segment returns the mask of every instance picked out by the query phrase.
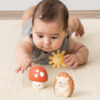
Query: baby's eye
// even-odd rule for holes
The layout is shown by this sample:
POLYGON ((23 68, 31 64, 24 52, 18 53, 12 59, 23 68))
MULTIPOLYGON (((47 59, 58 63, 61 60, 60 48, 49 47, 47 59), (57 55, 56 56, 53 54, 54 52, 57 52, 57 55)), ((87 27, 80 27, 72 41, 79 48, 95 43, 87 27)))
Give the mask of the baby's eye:
POLYGON ((43 38, 43 35, 38 35, 39 38, 43 38))
POLYGON ((59 37, 50 37, 53 39, 57 39, 59 37))

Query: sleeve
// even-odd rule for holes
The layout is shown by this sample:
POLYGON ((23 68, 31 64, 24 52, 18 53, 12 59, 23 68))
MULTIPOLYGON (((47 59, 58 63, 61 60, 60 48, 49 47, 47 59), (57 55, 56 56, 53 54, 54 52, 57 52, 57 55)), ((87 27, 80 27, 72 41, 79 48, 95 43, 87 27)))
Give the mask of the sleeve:
POLYGON ((25 24, 22 30, 22 39, 25 35, 29 35, 32 34, 32 18, 30 18, 25 24))
POLYGON ((62 46, 62 50, 65 50, 67 55, 69 53, 70 43, 71 32, 71 28, 69 27, 68 35, 66 36, 63 42, 62 46))

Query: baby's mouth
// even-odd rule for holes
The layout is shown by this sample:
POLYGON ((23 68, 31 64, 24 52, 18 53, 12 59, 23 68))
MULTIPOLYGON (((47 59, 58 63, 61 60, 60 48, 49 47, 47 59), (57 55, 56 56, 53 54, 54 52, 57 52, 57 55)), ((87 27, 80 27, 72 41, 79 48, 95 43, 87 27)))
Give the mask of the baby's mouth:
POLYGON ((51 51, 53 50, 49 47, 50 48, 41 47, 42 50, 47 53, 51 51))
POLYGON ((44 51, 45 54, 49 53, 45 51, 44 51))
POLYGON ((48 49, 44 48, 45 53, 46 52, 50 52, 51 49, 48 49))

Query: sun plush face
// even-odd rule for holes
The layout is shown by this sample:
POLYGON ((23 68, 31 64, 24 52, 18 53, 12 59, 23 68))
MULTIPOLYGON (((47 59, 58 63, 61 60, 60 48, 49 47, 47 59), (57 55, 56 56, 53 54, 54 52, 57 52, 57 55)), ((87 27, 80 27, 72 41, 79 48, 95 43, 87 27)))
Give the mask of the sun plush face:
POLYGON ((66 51, 64 51, 60 53, 60 50, 57 50, 57 54, 56 55, 53 51, 52 54, 54 56, 50 56, 49 58, 51 61, 50 60, 49 64, 53 64, 52 68, 53 67, 54 68, 58 67, 58 69, 61 69, 61 66, 67 67, 65 66, 67 65, 63 64, 63 59, 65 52, 66 51))

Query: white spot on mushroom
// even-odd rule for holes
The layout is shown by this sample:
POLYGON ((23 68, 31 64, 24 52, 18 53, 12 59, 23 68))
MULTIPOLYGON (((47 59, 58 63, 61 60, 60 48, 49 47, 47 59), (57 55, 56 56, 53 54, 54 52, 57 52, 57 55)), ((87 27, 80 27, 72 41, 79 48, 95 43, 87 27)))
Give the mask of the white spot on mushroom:
POLYGON ((36 70, 36 72, 39 72, 39 70, 36 70))
POLYGON ((37 74, 34 75, 37 79, 38 75, 37 74))
POLYGON ((44 72, 40 72, 40 76, 43 77, 44 77, 44 72))

